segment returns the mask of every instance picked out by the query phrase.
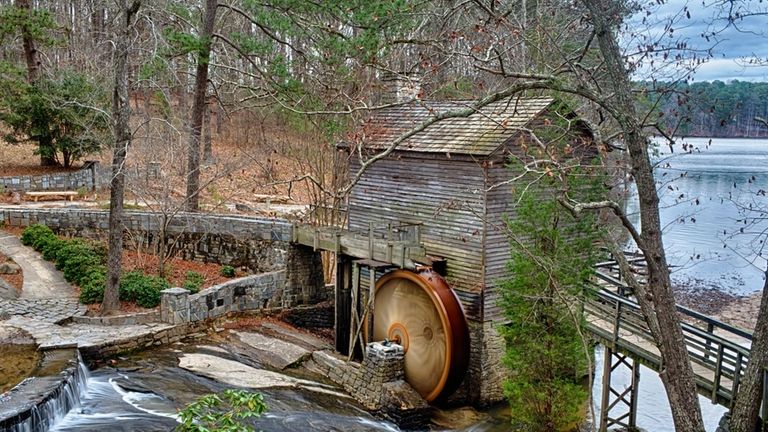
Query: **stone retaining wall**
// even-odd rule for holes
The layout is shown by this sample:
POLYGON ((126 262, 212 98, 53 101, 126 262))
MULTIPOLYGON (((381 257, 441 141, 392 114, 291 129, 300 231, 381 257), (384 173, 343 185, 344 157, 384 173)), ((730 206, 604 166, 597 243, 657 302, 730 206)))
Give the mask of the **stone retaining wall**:
POLYGON ((400 345, 375 342, 366 345, 365 358, 361 364, 347 362, 325 351, 314 351, 312 358, 322 373, 332 381, 341 386, 367 409, 395 422, 402 428, 408 430, 422 430, 428 422, 430 408, 424 399, 408 384, 404 380, 404 350, 400 345))
POLYGON ((286 271, 278 271, 240 278, 210 287, 196 294, 192 294, 183 288, 172 288, 162 291, 160 314, 161 321, 172 324, 178 324, 201 321, 212 318, 216 318, 234 312, 250 311, 281 306, 283 293, 286 283, 286 271))
POLYGON ((99 181, 104 182, 104 170, 97 161, 87 161, 80 170, 47 174, 34 176, 18 176, 0 177, 0 190, 21 192, 32 191, 61 190, 77 190, 81 188, 92 190, 105 185, 99 181))
MULTIPOLYGON (((235 266, 257 274, 285 270, 284 289, 279 297, 280 303, 270 304, 276 307, 290 307, 303 304, 312 304, 326 300, 329 296, 324 286, 322 264, 319 252, 310 247, 292 244, 293 225, 286 220, 197 213, 180 213, 164 223, 162 214, 149 212, 126 212, 124 219, 126 247, 156 248, 161 226, 165 226, 165 235, 168 243, 174 245, 178 257, 187 260, 235 266)), ((8 226, 23 227, 38 223, 46 225, 61 235, 86 238, 103 241, 107 240, 108 211, 85 209, 38 209, 0 208, 0 222, 8 226)))
POLYGON ((89 345, 79 345, 78 348, 83 360, 91 366, 96 363, 101 362, 105 359, 113 357, 123 353, 127 353, 167 344, 174 343, 188 337, 192 337, 198 334, 202 336, 208 329, 209 322, 198 322, 196 323, 187 323, 153 331, 140 335, 89 345))
POLYGON ((335 322, 335 310, 333 302, 328 301, 320 304, 309 306, 302 306, 284 310, 280 315, 280 319, 296 327, 311 329, 323 329, 334 328, 335 322))
MULTIPOLYGON (((166 242, 179 257, 188 260, 221 264, 246 269, 255 273, 274 271, 285 268, 292 232, 292 225, 286 221, 275 219, 238 217, 225 215, 186 213, 180 213, 166 221, 161 213, 129 211, 124 215, 125 237, 124 245, 129 248, 157 250, 162 230, 164 231, 166 242)), ((8 226, 24 227, 38 223, 46 225, 61 235, 107 241, 108 211, 85 209, 32 209, 0 208, 0 220, 8 226)))

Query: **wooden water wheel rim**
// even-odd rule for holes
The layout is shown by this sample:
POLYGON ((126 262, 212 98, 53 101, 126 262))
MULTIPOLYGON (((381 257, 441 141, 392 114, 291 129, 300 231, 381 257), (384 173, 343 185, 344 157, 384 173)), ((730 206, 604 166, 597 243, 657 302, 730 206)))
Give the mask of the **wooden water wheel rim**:
MULTIPOLYGON (((406 380, 429 402, 437 401, 453 393, 460 384, 467 370, 469 334, 463 311, 459 300, 442 277, 431 269, 416 273, 399 269, 384 275, 376 284, 376 297, 374 312, 374 335, 376 339, 391 339, 400 338, 400 344, 406 349, 406 380), (395 290, 419 288, 418 293, 425 294, 431 304, 418 304, 418 298, 412 300, 416 307, 431 306, 438 317, 440 327, 436 327, 437 319, 433 316, 422 316, 419 325, 414 324, 414 319, 393 320, 377 324, 377 314, 381 320, 381 310, 398 312, 400 311, 391 307, 387 310, 379 300, 379 296, 391 291, 387 300, 391 301, 395 294, 395 290), (426 375, 422 369, 434 365, 435 361, 443 363, 441 368, 436 367, 439 377, 426 375), (412 364, 417 360, 421 360, 420 356, 429 356, 431 348, 433 356, 417 368, 412 364), (390 285, 398 282, 412 285, 390 285), (422 342, 414 344, 414 340, 422 342)), ((366 340, 370 339, 366 333, 366 340)))

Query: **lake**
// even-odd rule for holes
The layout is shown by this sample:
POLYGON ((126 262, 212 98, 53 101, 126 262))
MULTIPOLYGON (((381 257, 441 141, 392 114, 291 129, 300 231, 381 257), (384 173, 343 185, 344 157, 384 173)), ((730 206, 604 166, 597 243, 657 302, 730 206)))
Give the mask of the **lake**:
MULTIPOLYGON (((660 198, 660 214, 663 227, 663 240, 669 263, 674 266, 672 277, 677 284, 715 288, 737 295, 746 295, 762 289, 765 260, 757 255, 760 245, 760 231, 768 229, 766 220, 754 222, 753 218, 760 216, 749 212, 749 208, 768 207, 768 198, 758 193, 761 189, 768 190, 768 139, 754 139, 688 138, 680 140, 671 150, 667 145, 659 145, 654 158, 660 198)), ((674 432, 669 408, 662 383, 655 372, 642 366, 637 425, 646 431, 663 432, 674 432)), ((699 397, 707 430, 714 431, 725 408, 710 403, 706 398, 699 397)), ((596 351, 596 377, 593 388, 596 404, 599 409, 602 362, 602 347, 596 351)), ((632 192, 627 208, 633 221, 638 223, 636 192, 632 192)), ((630 373, 619 369, 613 379, 616 386, 629 385, 630 373)))
MULTIPOLYGON (((685 138, 680 140, 671 150, 667 145, 658 145, 658 154, 654 157, 660 198, 660 212, 663 228, 663 240, 669 263, 673 266, 673 279, 679 283, 717 288, 738 295, 749 294, 761 289, 766 261, 755 253, 761 247, 759 232, 768 228, 766 221, 753 223, 758 214, 749 211, 750 207, 768 206, 768 199, 760 190, 768 190, 768 139, 685 138)), ((629 199, 628 211, 635 221, 639 220, 636 199, 629 199)))

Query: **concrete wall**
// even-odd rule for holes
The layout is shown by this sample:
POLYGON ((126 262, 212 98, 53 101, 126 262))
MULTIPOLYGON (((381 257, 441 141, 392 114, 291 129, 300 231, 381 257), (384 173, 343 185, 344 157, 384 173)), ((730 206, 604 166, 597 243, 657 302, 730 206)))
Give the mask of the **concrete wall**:
POLYGON ((77 190, 81 188, 92 190, 107 185, 109 176, 99 163, 94 161, 87 161, 81 170, 33 176, 18 176, 0 177, 0 189, 7 191, 16 191, 20 192, 31 191, 62 190, 77 190))

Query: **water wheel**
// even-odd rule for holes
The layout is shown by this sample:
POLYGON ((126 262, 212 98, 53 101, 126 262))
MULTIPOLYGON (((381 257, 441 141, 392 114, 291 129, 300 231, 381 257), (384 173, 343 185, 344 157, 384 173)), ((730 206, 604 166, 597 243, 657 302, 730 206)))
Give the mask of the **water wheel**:
POLYGON ((469 346, 469 332, 460 302, 443 278, 431 269, 417 273, 398 269, 383 276, 376 284, 372 340, 378 341, 387 339, 403 346, 405 353, 405 379, 429 403, 450 395, 460 384, 467 369, 469 346))

